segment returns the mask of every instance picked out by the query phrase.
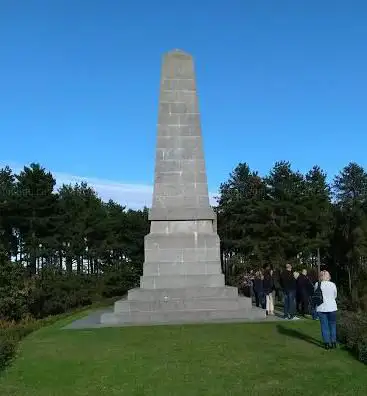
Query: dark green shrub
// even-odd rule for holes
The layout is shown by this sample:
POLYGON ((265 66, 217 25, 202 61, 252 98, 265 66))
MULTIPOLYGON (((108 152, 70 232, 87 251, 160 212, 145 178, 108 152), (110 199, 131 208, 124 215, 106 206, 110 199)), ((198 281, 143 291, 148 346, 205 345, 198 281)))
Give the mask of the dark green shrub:
MULTIPOLYGON (((362 339, 359 340, 357 347, 358 355, 358 359, 362 362, 366 364, 367 364, 367 335, 364 335, 362 339)), ((366 331, 367 333, 367 330, 366 331)))
POLYGON ((25 270, 23 266, 17 263, 13 263, 9 261, 2 261, 0 265, 0 320, 17 321, 22 319, 27 313, 27 302, 30 291, 29 285, 27 284, 25 276, 25 270))
POLYGON ((6 322, 4 321, 0 322, 0 371, 6 367, 15 354, 17 345, 21 339, 22 339, 40 326, 40 323, 38 323, 34 320, 29 320, 16 323, 17 322, 6 322))
POLYGON ((339 341, 347 347, 350 351, 356 355, 361 362, 367 364, 367 313, 363 313, 349 312, 344 311, 339 313, 338 324, 338 337, 339 341))
POLYGON ((16 343, 14 340, 10 339, 0 336, 0 371, 4 369, 8 364, 13 357, 15 353, 16 349, 16 343))
POLYGON ((107 298, 117 296, 122 296, 126 294, 129 289, 139 286, 139 275, 132 266, 131 268, 126 265, 126 266, 116 271, 110 271, 105 273, 101 279, 101 292, 102 296, 107 298))
POLYGON ((88 305, 101 298, 97 294, 97 286, 98 278, 94 275, 67 274, 57 271, 52 271, 48 270, 42 272, 35 282, 35 286, 29 298, 29 312, 36 318, 42 318, 51 315, 57 315, 75 308, 88 305))

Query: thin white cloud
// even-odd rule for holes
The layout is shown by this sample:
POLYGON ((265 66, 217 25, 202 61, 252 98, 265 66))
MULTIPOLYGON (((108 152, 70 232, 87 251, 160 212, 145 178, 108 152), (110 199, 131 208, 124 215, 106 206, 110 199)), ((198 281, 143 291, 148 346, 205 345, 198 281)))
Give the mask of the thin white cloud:
POLYGON ((56 187, 58 188, 65 184, 73 184, 84 182, 94 189, 104 202, 112 199, 112 200, 132 209, 139 209, 145 206, 151 207, 152 195, 153 190, 151 186, 138 184, 127 184, 115 181, 86 177, 76 176, 68 174, 56 172, 52 172, 56 180, 56 187))
MULTIPOLYGON (((152 202, 153 187, 151 185, 137 184, 130 184, 104 179, 100 179, 89 177, 78 176, 60 172, 55 172, 51 171, 56 180, 56 189, 60 188, 64 184, 79 184, 84 182, 94 189, 103 201, 112 200, 122 205, 132 209, 140 209, 145 206, 150 207, 152 202)), ((19 172, 24 168, 18 164, 9 164, 15 173, 19 172)), ((212 205, 216 205, 215 198, 216 194, 210 192, 210 200, 212 205)), ((4 167, 7 164, 0 163, 0 168, 4 167)))
MULTIPOLYGON (((59 187, 63 184, 72 184, 85 182, 96 191, 99 196, 105 201, 111 199, 131 209, 139 209, 145 206, 150 207, 152 202, 153 187, 151 185, 137 184, 129 184, 103 179, 99 179, 69 175, 68 174, 55 172, 54 176, 57 182, 57 187, 59 187)), ((215 198, 216 194, 210 193, 210 200, 212 205, 216 204, 215 198)))

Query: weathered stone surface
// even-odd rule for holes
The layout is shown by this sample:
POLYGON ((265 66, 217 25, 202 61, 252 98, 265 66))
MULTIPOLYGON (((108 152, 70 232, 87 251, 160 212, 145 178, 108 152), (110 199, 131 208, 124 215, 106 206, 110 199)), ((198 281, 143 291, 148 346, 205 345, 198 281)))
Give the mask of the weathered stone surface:
POLYGON ((157 133, 156 160, 152 208, 149 215, 150 225, 150 232, 145 238, 145 260, 139 289, 130 290, 127 300, 117 302, 113 313, 103 314, 101 320, 103 324, 150 323, 191 322, 228 319, 264 318, 265 312, 251 309, 251 300, 247 298, 239 298, 237 288, 225 287, 220 258, 220 243, 216 228, 216 215, 210 206, 200 123, 200 117, 192 56, 181 51, 172 51, 165 55, 163 62, 157 133))
POLYGON ((211 286, 211 287, 182 288, 174 289, 171 288, 167 289, 155 289, 155 290, 136 288, 128 291, 128 301, 149 301, 179 299, 201 299, 213 298, 217 299, 222 298, 227 299, 225 298, 233 299, 238 297, 238 289, 230 286, 216 287, 211 286))
POLYGON ((215 215, 209 203, 208 189, 200 124, 200 118, 192 57, 180 51, 174 51, 165 55, 162 69, 156 154, 155 178, 152 207, 150 211, 151 233, 145 237, 145 256, 144 273, 141 279, 141 287, 145 289, 207 287, 208 286, 224 286, 224 278, 221 271, 219 238, 213 226, 215 215))
POLYGON ((112 314, 108 313, 102 315, 102 323, 111 325, 112 326, 122 324, 131 323, 143 325, 149 323, 164 323, 168 324, 179 323, 194 323, 213 322, 224 320, 236 320, 240 321, 255 320, 261 320, 265 319, 264 313, 258 309, 244 309, 229 310, 225 309, 221 310, 217 309, 188 310, 174 311, 165 311, 161 310, 153 311, 138 311, 115 313, 112 314))
MULTIPOLYGON (((155 185, 154 183, 152 214, 158 208, 172 209, 181 208, 187 208, 196 209, 204 207, 211 211, 209 200, 201 133, 199 108, 197 99, 194 68, 192 57, 180 51, 172 51, 165 55, 162 68, 160 102, 158 120, 158 132, 156 152, 155 185)), ((200 213, 192 211, 190 217, 200 219, 200 213)), ((155 214, 154 220, 159 220, 155 214)))
POLYGON ((244 298, 235 298, 231 299, 227 298, 186 298, 184 299, 174 299, 147 301, 142 301, 136 300, 130 301, 122 300, 115 303, 114 308, 115 313, 131 312, 172 311, 195 310, 228 310, 251 309, 251 300, 244 298))
POLYGON ((191 274, 189 275, 182 275, 178 274, 172 275, 166 275, 150 276, 146 275, 142 276, 140 282, 141 288, 151 289, 172 288, 180 288, 203 287, 220 287, 224 286, 224 274, 207 274, 201 273, 195 275, 191 274))

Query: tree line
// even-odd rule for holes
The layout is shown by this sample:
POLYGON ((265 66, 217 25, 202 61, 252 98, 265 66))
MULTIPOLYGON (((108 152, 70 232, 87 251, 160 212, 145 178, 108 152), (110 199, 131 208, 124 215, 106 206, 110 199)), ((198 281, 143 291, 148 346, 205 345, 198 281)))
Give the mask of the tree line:
POLYGON ((251 170, 248 164, 240 162, 229 176, 228 180, 220 185, 217 210, 218 218, 218 229, 222 244, 223 267, 225 272, 229 277, 245 271, 249 268, 259 268, 269 264, 276 268, 282 267, 289 262, 300 268, 305 267, 316 268, 320 265, 328 268, 353 304, 367 304, 367 174, 364 168, 352 162, 343 168, 329 183, 326 174, 319 166, 315 166, 305 174, 293 169, 288 161, 278 161, 266 176, 260 176, 256 170, 251 170))
POLYGON ((147 209, 135 211, 126 208, 112 201, 105 203, 99 198, 94 190, 85 183, 70 185, 64 185, 55 193, 56 179, 38 164, 32 164, 16 175, 8 166, 0 170, 0 223, 1 247, 7 258, 24 263, 30 275, 36 274, 45 266, 64 268, 67 272, 88 273, 98 273, 111 266, 117 261, 139 263, 143 258, 143 237, 148 231, 147 209))
MULTIPOLYGON (((17 174, 8 166, 0 170, 0 317, 17 319, 28 314, 38 317, 61 312, 76 306, 86 304, 103 296, 121 295, 130 288, 138 285, 144 259, 144 236, 149 233, 148 209, 130 210, 113 201, 103 202, 92 188, 85 183, 62 186, 55 192, 56 179, 39 164, 30 164, 17 174)), ((229 283, 233 282, 246 271, 270 264, 273 268, 282 268, 287 261, 300 268, 308 267, 317 269, 319 263, 328 268, 352 307, 367 307, 367 172, 356 163, 347 164, 330 182, 321 167, 315 166, 306 174, 293 170, 289 162, 281 161, 276 163, 267 175, 261 176, 246 163, 238 164, 225 182, 221 184, 217 200, 218 230, 221 240, 223 270, 229 283)))
POLYGON ((55 192, 56 181, 52 174, 44 169, 41 165, 32 163, 17 174, 8 166, 0 170, 0 317, 13 317, 17 318, 30 311, 33 316, 58 313, 75 306, 89 303, 99 295, 109 296, 122 294, 129 288, 138 284, 144 258, 144 236, 149 232, 148 213, 147 207, 140 210, 129 210, 113 201, 103 202, 92 188, 85 183, 62 186, 55 192))

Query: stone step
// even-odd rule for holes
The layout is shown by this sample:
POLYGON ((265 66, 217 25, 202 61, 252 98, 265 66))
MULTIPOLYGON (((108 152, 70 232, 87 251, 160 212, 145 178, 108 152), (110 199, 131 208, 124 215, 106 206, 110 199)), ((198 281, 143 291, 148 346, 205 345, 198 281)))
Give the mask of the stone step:
POLYGON ((213 274, 211 275, 199 274, 197 275, 171 275, 151 276, 147 276, 143 275, 140 279, 141 288, 146 289, 178 288, 193 287, 223 287, 225 283, 223 274, 213 274))
POLYGON ((208 275, 217 274, 221 274, 222 272, 220 260, 215 261, 188 262, 144 262, 144 276, 158 276, 185 275, 199 275, 203 274, 208 275))
POLYGON ((191 298, 187 299, 172 299, 151 301, 123 300, 117 301, 114 306, 114 313, 134 312, 159 311, 165 312, 170 311, 203 310, 237 310, 246 308, 250 309, 252 305, 252 302, 250 298, 237 298, 233 299, 227 298, 191 298))
POLYGON ((251 308, 253 309, 227 310, 203 310, 171 311, 163 312, 159 311, 147 312, 130 312, 114 314, 116 313, 106 313, 101 316, 101 323, 105 325, 109 325, 113 326, 134 324, 138 325, 147 324, 162 324, 199 323, 221 321, 247 321, 262 320, 266 318, 265 311, 263 310, 251 308))
MULTIPOLYGON (((220 249, 220 243, 219 236, 213 232, 212 224, 209 222, 203 225, 196 222, 176 222, 172 221, 164 225, 166 229, 161 229, 162 233, 157 233, 153 232, 145 236, 144 245, 146 250, 167 249, 186 249, 190 248, 199 249, 210 249, 215 248, 220 249), (206 227, 208 232, 200 232, 199 226, 206 227)), ((157 229, 159 227, 154 224, 157 229)), ((160 221, 160 225, 163 226, 163 225, 160 221)))
POLYGON ((145 301, 154 301, 165 300, 165 298, 172 299, 204 298, 238 298, 238 289, 230 286, 225 286, 223 287, 192 287, 188 288, 148 289, 135 288, 128 291, 128 300, 145 301))

